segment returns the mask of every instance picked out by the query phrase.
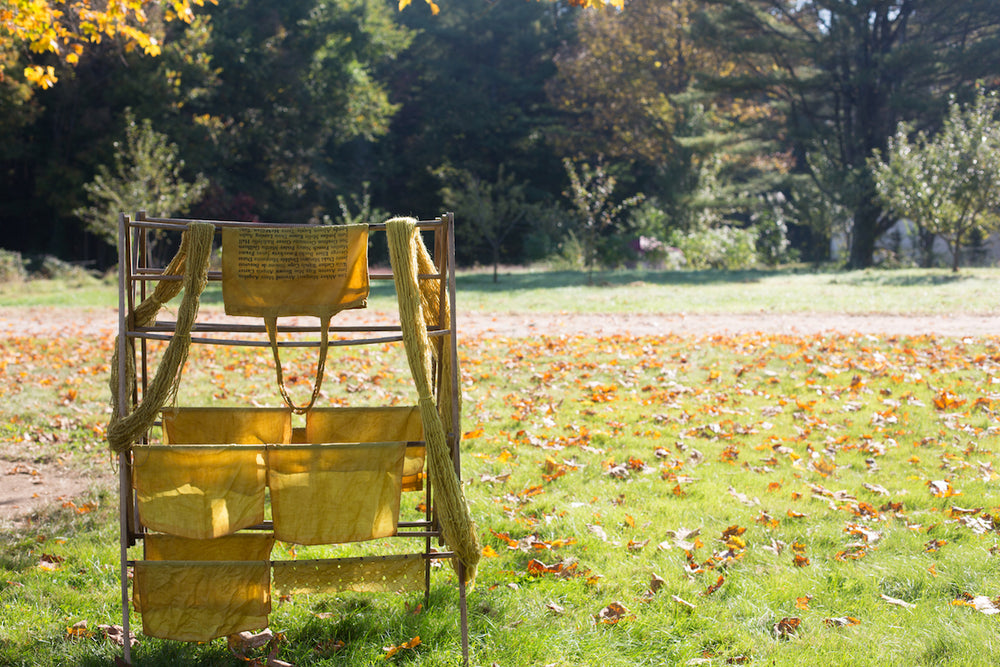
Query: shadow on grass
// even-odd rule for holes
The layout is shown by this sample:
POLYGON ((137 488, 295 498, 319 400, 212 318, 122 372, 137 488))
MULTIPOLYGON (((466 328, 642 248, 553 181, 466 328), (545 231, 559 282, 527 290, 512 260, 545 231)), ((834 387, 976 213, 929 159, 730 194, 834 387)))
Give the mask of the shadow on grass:
POLYGON ((458 291, 503 292, 581 287, 620 287, 638 283, 655 285, 698 286, 717 284, 757 283, 765 278, 779 275, 799 273, 795 270, 745 270, 735 271, 713 270, 691 271, 660 271, 637 269, 633 270, 607 271, 594 272, 592 277, 585 271, 558 271, 501 273, 498 282, 494 282, 491 272, 460 274, 457 279, 458 291))
POLYGON ((899 274, 892 272, 875 272, 863 271, 832 278, 830 283, 855 286, 881 286, 902 287, 925 286, 937 286, 961 282, 975 278, 975 276, 967 273, 939 273, 899 274))
MULTIPOLYGON (((513 272, 500 274, 498 282, 493 282, 492 272, 459 273, 456 280, 458 292, 506 293, 535 290, 591 287, 595 289, 626 286, 638 283, 654 285, 697 286, 716 284, 737 284, 756 283, 767 277, 797 274, 803 271, 791 269, 726 271, 722 270, 678 271, 637 270, 603 271, 594 272, 592 283, 587 272, 575 270, 530 272, 513 272)), ((391 280, 373 280, 370 285, 370 298, 395 298, 395 288, 391 280)), ((223 303, 220 283, 210 283, 201 297, 202 304, 219 305, 223 303)))

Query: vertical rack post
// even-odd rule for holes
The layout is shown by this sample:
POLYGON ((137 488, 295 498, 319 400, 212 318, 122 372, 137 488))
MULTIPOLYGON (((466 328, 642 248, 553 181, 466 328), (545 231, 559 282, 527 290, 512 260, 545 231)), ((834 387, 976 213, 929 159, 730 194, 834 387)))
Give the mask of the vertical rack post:
MULTIPOLYGON (((120 548, 120 572, 122 612, 123 660, 125 664, 131 665, 131 648, 129 588, 128 582, 129 504, 131 497, 130 489, 128 451, 118 453, 119 479, 120 548)), ((129 310, 126 303, 126 292, 130 286, 130 267, 128 255, 129 241, 127 218, 122 212, 119 216, 119 331, 117 340, 118 352, 118 398, 119 410, 125 410, 129 404, 130 399, 126 377, 128 365, 126 355, 128 351, 127 332, 128 316, 129 310)))

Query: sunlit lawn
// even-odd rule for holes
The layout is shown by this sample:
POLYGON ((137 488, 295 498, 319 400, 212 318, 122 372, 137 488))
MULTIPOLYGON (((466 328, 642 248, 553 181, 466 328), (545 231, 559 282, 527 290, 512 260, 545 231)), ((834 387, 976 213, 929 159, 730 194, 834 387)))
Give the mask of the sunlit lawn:
MULTIPOLYGON (((999 647, 994 603, 1000 595, 1000 560, 994 515, 1000 510, 995 457, 1000 401, 1000 339, 745 336, 731 337, 472 339, 462 343, 465 406, 463 478, 486 551, 470 604, 473 665, 779 664, 783 665, 991 664, 999 647)), ((0 665, 106 664, 119 651, 97 627, 120 623, 115 493, 78 499, 0 537, 0 665)), ((97 438, 105 419, 108 340, 52 341, 12 338, 0 342, 1 452, 65 457, 68 466, 103 466, 109 488, 115 476, 97 438)), ((420 638, 420 645, 398 651, 388 663, 431 665, 458 664, 460 656, 454 576, 445 567, 435 571, 430 608, 418 608, 422 596, 301 596, 275 603, 270 625, 284 634, 278 658, 300 665, 382 664, 386 649, 420 638)), ((257 352, 196 348, 185 373, 186 401, 244 404, 255 398, 277 405, 268 357, 257 352)), ((412 400, 400 349, 344 349, 328 362, 328 403, 377 403, 412 400)), ((152 640, 139 635, 136 664, 242 664, 220 640, 200 646, 152 640)), ((299 383, 292 391, 307 392, 313 358, 303 353, 299 383)))

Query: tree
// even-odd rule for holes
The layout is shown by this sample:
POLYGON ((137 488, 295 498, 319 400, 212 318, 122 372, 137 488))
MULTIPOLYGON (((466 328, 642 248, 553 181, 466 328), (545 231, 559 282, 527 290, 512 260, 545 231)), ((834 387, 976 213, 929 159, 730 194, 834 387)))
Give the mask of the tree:
MULTIPOLYGON (((194 16, 191 6, 203 6, 206 0, 170 0, 165 10, 160 6, 165 3, 148 0, 120 0, 116 2, 103 2, 99 0, 76 0, 71 3, 48 0, 0 0, 0 52, 21 51, 26 58, 36 59, 47 55, 57 57, 57 64, 31 62, 22 70, 25 80, 43 89, 50 88, 58 79, 57 69, 59 65, 75 66, 86 49, 107 39, 117 40, 126 53, 140 50, 151 57, 160 54, 162 39, 162 23, 177 20, 190 23, 194 16)), ((0 56, 0 82, 4 79, 11 60, 0 56)))
POLYGON ((125 114, 125 143, 115 141, 115 165, 113 171, 103 164, 92 181, 83 186, 91 205, 74 211, 90 231, 115 246, 118 242, 118 215, 122 212, 131 213, 139 209, 145 209, 155 216, 169 217, 183 215, 199 199, 208 186, 208 181, 200 173, 192 183, 184 180, 181 173, 184 168, 184 161, 178 157, 178 147, 167 140, 166 136, 154 130, 148 118, 138 123, 130 109, 125 114))
MULTIPOLYGON (((560 155, 547 140, 548 130, 560 120, 546 94, 545 84, 555 73, 554 55, 563 41, 573 40, 576 13, 559 4, 518 0, 450 0, 436 17, 419 2, 397 16, 420 37, 388 67, 391 99, 401 105, 384 140, 369 146, 364 167, 371 170, 373 201, 384 208, 411 213, 441 210, 441 183, 433 171, 445 165, 477 175, 485 184, 494 181, 499 165, 526 183, 525 194, 529 201, 555 200, 566 185, 560 155)), ((492 251, 486 243, 462 244, 457 247, 460 263, 492 262, 492 251)), ((518 259, 509 240, 503 253, 509 258, 518 259)), ((455 222, 460 230, 466 221, 460 215, 455 222)), ((534 223, 528 232, 540 231, 534 223)))
POLYGON ((980 92, 972 103, 964 107, 953 101, 941 130, 931 138, 919 131, 913 140, 909 138, 912 128, 905 123, 900 124, 886 151, 885 162, 877 151, 871 161, 879 194, 895 214, 910 219, 919 226, 946 239, 953 256, 952 270, 958 272, 959 252, 970 235, 979 232, 985 235, 1000 228, 1000 102, 995 93, 988 95, 980 92))
POLYGON ((624 12, 580 12, 578 18, 578 38, 564 45, 557 57, 558 75, 549 83, 548 90, 557 107, 567 117, 566 126, 557 128, 551 139, 566 154, 603 154, 616 159, 642 159, 656 163, 669 159, 676 149, 674 133, 680 120, 673 96, 686 90, 696 67, 704 54, 687 36, 688 17, 694 4, 693 0, 629 0, 624 12))
POLYGON ((526 198, 527 183, 516 181, 514 174, 506 172, 505 165, 501 164, 497 169, 496 181, 488 181, 469 171, 445 166, 434 171, 443 184, 441 191, 442 198, 446 206, 454 210, 464 224, 459 226, 456 233, 467 242, 488 244, 493 266, 493 283, 498 282, 498 268, 504 243, 512 231, 517 228, 531 216, 539 213, 538 207, 529 203, 526 198))
POLYGON ((598 257, 602 236, 617 226, 624 212, 640 203, 643 199, 643 195, 636 195, 616 202, 613 198, 617 182, 614 176, 609 173, 600 160, 593 166, 585 162, 580 163, 578 168, 575 162, 566 157, 564 164, 570 183, 570 190, 565 193, 570 200, 579 226, 584 257, 584 265, 588 272, 588 282, 593 283, 593 273, 598 257))
POLYGON ((932 125, 942 112, 940 101, 948 93, 967 89, 975 79, 1000 74, 1000 13, 991 0, 704 0, 707 9, 700 15, 698 34, 743 63, 748 75, 728 83, 744 88, 764 91, 786 106, 790 139, 801 169, 810 173, 817 188, 835 204, 844 207, 852 217, 849 265, 857 268, 871 265, 876 239, 892 225, 879 200, 868 160, 876 149, 884 151, 899 121, 908 119, 923 125, 932 125), (825 173, 808 172, 810 163, 827 165, 825 173), (822 153, 822 160, 807 160, 809 153, 822 153))
MULTIPOLYGON (((606 9, 613 8, 622 9, 624 4, 625 0, 566 0, 568 5, 596 9, 606 9)), ((425 0, 434 15, 439 13, 440 7, 432 0, 425 0)), ((401 11, 411 4, 412 0, 398 0, 398 8, 401 11)), ((559 0, 549 0, 554 2, 559 0)))

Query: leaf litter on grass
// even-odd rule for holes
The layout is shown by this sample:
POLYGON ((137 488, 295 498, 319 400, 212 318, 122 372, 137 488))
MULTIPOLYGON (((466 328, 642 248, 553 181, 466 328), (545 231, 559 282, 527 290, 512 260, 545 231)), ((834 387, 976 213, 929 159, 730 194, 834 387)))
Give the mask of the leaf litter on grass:
MULTIPOLYGON (((486 555, 472 600, 473 654, 501 664, 594 660, 610 665, 692 660, 832 664, 846 632, 855 647, 876 647, 893 662, 916 663, 945 645, 950 660, 976 662, 976 648, 943 633, 976 636, 1000 609, 1000 549, 995 454, 1000 425, 1000 342, 991 338, 957 340, 926 336, 740 334, 732 336, 580 336, 462 339, 460 349, 464 395, 463 475, 486 555)), ((72 365, 47 363, 54 351, 45 342, 0 342, 0 388, 28 405, 51 400, 72 421, 59 434, 87 428, 98 446, 106 368, 97 356, 84 363, 77 383, 72 365)), ((411 401, 403 356, 387 348, 342 354, 322 401, 331 405, 411 401)), ((194 349, 183 381, 206 400, 238 404, 272 392, 268 359, 194 349)), ((42 423, 11 414, 3 419, 7 450, 45 433, 42 423)), ((396 638, 388 647, 415 664, 437 664, 432 631, 414 625, 424 639, 418 651, 396 638)), ((70 535, 62 553, 21 541, 41 561, 62 569, 75 537, 70 535)), ((5 571, 4 601, 35 585, 26 571, 5 571)), ((288 359, 288 377, 309 380, 314 358, 288 359)), ((107 353, 109 344, 90 341, 71 356, 107 353)), ((117 552, 109 545, 105 566, 113 566, 117 552)), ((71 439, 61 434, 49 446, 58 448, 71 439)))

